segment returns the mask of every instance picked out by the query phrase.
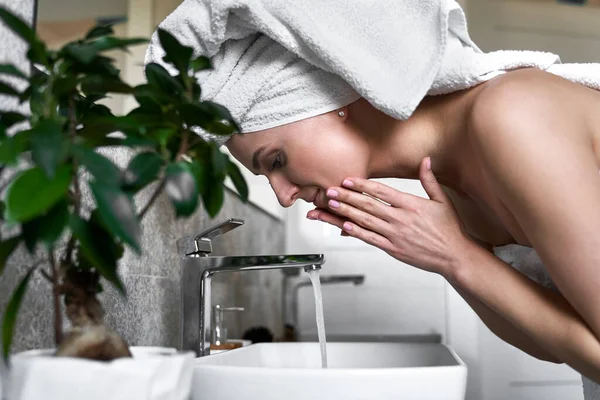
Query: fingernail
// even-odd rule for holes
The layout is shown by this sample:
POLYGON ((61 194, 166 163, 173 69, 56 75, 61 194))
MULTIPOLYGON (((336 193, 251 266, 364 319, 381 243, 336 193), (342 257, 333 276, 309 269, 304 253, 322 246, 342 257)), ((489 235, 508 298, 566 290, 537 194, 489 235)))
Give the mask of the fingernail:
POLYGON ((427 170, 431 170, 431 161, 430 157, 427 157, 426 162, 426 166, 427 170))
POLYGON ((339 194, 336 190, 332 189, 329 189, 327 192, 327 196, 330 197, 334 198, 338 196, 339 194))
POLYGON ((310 213, 309 212, 306 216, 307 219, 312 220, 316 220, 316 217, 315 219, 314 214, 310 213))
POLYGON ((344 222, 343 227, 345 230, 350 231, 352 230, 352 225, 348 222, 344 222))
POLYGON ((329 202, 328 203, 330 207, 335 208, 339 208, 340 204, 338 201, 334 200, 329 200, 329 202))
POLYGON ((351 181, 347 179, 345 179, 342 184, 344 185, 342 186, 348 187, 350 188, 354 186, 354 183, 351 181))

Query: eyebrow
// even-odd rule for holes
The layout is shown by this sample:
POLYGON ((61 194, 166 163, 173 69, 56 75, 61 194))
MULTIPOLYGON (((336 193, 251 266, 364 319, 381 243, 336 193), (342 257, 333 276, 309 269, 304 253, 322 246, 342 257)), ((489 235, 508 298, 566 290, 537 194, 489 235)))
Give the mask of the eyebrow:
POLYGON ((258 150, 254 152, 252 160, 252 165, 255 170, 259 171, 260 169, 259 158, 262 152, 265 148, 267 146, 263 146, 258 149, 258 150))

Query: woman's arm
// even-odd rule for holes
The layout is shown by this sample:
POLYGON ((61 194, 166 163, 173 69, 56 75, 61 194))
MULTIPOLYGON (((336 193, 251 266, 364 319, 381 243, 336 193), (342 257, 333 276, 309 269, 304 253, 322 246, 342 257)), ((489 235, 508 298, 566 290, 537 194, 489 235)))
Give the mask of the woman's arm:
POLYGON ((563 364, 558 359, 501 316, 491 310, 487 306, 468 294, 458 287, 454 287, 461 296, 470 306, 489 329, 497 336, 504 341, 532 356, 540 360, 549 362, 563 364))
MULTIPOLYGON (((474 245, 472 250, 466 255, 457 270, 462 271, 452 277, 451 282, 459 290, 480 301, 509 324, 524 333, 527 343, 534 343, 550 354, 553 359, 562 360, 581 373, 594 380, 600 382, 600 343, 594 334, 578 314, 561 295, 532 281, 492 254, 474 245)), ((525 351, 525 347, 517 346, 525 351)), ((505 340, 510 339, 500 336, 505 340)))
POLYGON ((596 114, 589 104, 600 103, 598 95, 563 80, 536 72, 527 72, 484 89, 473 110, 471 125, 474 147, 483 172, 506 210, 505 219, 514 218, 513 230, 517 225, 539 255, 559 290, 559 294, 534 283, 491 254, 475 246, 464 254, 454 277, 457 285, 509 321, 556 357, 590 378, 600 382, 600 230, 600 178, 594 153, 592 131, 600 129, 590 117, 596 114))

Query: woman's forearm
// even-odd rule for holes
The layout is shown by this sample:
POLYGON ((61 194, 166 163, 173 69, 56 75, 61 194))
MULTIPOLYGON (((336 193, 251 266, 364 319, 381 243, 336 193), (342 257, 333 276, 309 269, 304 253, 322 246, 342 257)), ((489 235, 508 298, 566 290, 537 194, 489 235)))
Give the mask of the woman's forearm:
POLYGON ((469 251, 463 252, 462 256, 448 280, 462 291, 480 301, 529 337, 557 359, 566 363, 590 379, 600 382, 600 341, 563 296, 532 281, 486 250, 474 245, 469 251))
POLYGON ((504 341, 514 346, 535 358, 545 361, 556 363, 563 363, 534 341, 528 336, 513 325, 508 321, 481 302, 468 294, 461 289, 455 286, 456 290, 461 296, 477 314, 484 324, 497 336, 504 341))

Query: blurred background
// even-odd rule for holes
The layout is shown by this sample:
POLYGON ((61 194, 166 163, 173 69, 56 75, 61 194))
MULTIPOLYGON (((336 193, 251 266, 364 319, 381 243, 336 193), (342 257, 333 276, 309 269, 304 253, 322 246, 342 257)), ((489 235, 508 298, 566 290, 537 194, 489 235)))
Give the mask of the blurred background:
MULTIPOLYGON (((369 338, 373 340, 398 340, 441 341, 452 346, 469 366, 468 400, 583 399, 580 376, 568 367, 538 361, 495 338, 454 290, 439 277, 402 264, 378 250, 369 247, 354 239, 340 237, 338 230, 304 218, 313 205, 297 204, 286 210, 280 207, 265 178, 255 176, 248 172, 245 176, 250 185, 250 205, 233 204, 212 221, 204 216, 195 228, 188 225, 185 229, 201 230, 228 217, 245 217, 247 226, 237 230, 257 234, 231 232, 231 245, 222 247, 222 252, 289 253, 326 253, 327 262, 322 272, 323 276, 360 275, 363 280, 338 280, 322 287, 328 338, 369 338)), ((467 16, 471 38, 485 51, 504 49, 542 50, 559 54, 563 62, 600 62, 600 0, 559 1, 551 0, 459 0, 467 16)), ((232 274, 216 284, 215 294, 222 305, 246 307, 244 314, 228 316, 226 322, 231 325, 231 332, 240 336, 251 327, 266 326, 279 338, 286 336, 283 324, 292 329, 297 340, 314 340, 316 333, 313 293, 304 276, 282 276, 280 271, 274 271, 229 290, 245 278, 232 274)), ((52 46, 58 46, 81 35, 98 22, 113 22, 118 34, 125 36, 150 36, 159 22, 180 4, 178 0, 38 0, 36 22, 38 34, 52 46)), ((143 81, 142 65, 145 46, 140 46, 128 54, 114 53, 127 80, 133 84, 143 81)), ((426 197, 419 182, 404 180, 380 180, 397 189, 426 197)), ((134 105, 115 96, 106 102, 116 112, 125 112, 134 105)), ((148 338, 134 335, 132 344, 152 344, 148 338)), ((178 297, 176 277, 169 277, 173 281, 174 299, 178 297)), ((174 231, 168 240, 191 233, 174 231)), ((176 264, 176 254, 171 260, 176 264)))

